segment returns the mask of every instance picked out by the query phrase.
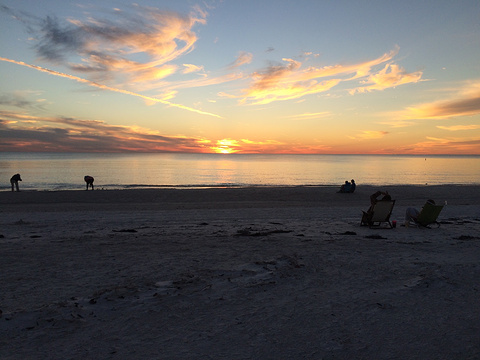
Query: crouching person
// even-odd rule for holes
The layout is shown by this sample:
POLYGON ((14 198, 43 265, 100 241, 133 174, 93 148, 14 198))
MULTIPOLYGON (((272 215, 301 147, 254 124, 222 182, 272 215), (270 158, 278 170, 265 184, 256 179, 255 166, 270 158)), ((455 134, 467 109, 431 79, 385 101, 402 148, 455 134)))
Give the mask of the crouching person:
POLYGON ((12 176, 10 180, 12 192, 14 191, 14 187, 16 187, 16 190, 17 192, 20 191, 18 181, 22 181, 20 174, 16 174, 12 176))
POLYGON ((92 176, 88 176, 88 175, 84 177, 84 179, 86 183, 86 189, 87 191, 90 185, 91 187, 91 189, 94 190, 94 184, 93 186, 94 178, 92 176))

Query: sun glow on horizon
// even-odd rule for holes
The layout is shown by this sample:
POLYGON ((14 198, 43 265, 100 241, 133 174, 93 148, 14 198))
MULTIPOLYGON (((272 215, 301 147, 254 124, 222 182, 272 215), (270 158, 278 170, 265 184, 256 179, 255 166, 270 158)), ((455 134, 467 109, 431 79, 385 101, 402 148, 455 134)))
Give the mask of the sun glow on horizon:
POLYGON ((224 139, 217 141, 216 146, 213 146, 209 148, 215 153, 222 154, 232 154, 240 151, 238 141, 231 139, 224 139))

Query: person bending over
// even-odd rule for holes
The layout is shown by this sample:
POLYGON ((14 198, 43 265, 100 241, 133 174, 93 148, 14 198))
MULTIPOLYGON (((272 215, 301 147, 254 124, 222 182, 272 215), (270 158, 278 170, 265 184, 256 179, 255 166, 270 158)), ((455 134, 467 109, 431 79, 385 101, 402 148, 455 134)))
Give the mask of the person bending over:
POLYGON ((14 191, 14 187, 16 187, 16 190, 17 192, 20 191, 19 188, 18 181, 22 181, 20 174, 16 174, 12 176, 10 180, 12 192, 14 191))
POLYGON ((84 177, 84 179, 86 183, 86 189, 87 191, 90 185, 91 187, 91 189, 94 190, 94 184, 93 186, 94 178, 92 176, 88 176, 88 175, 84 177))

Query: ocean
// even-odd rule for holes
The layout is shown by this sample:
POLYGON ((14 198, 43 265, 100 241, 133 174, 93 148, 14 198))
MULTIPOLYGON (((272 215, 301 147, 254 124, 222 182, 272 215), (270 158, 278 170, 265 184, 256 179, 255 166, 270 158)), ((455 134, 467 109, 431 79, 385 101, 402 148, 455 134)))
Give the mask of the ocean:
POLYGON ((9 178, 16 173, 20 173, 23 178, 19 188, 26 190, 54 191, 80 189, 85 189, 84 175, 94 176, 96 189, 119 189, 157 187, 161 188, 230 187, 257 186, 297 186, 340 185, 347 180, 355 179, 357 184, 380 185, 402 185, 480 184, 480 156, 434 155, 311 155, 205 154, 166 153, 154 154, 137 153, 118 154, 76 153, 13 153, 5 152, 0 154, 0 190, 10 190, 9 178))

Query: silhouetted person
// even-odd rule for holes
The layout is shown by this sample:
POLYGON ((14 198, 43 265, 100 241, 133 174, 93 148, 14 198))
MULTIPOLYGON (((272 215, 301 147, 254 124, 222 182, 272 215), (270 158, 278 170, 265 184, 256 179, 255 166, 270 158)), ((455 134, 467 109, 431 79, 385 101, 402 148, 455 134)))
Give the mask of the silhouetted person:
POLYGON ((350 182, 346 181, 345 182, 343 185, 342 184, 340 190, 338 192, 342 193, 346 193, 350 192, 351 186, 350 182))
POLYGON ((347 181, 343 184, 338 192, 341 193, 352 193, 354 192, 356 188, 356 184, 354 178, 353 180, 352 178, 351 183, 347 181))
POLYGON ((370 206, 368 210, 363 212, 361 223, 363 225, 368 225, 372 222, 371 221, 373 214, 373 210, 375 206, 376 203, 380 201, 390 201, 391 197, 387 191, 383 192, 382 191, 378 191, 376 192, 370 196, 370 206), (384 195, 381 199, 377 199, 380 195, 384 195))
POLYGON ((14 185, 16 188, 17 192, 20 191, 19 188, 18 181, 22 181, 20 174, 16 174, 12 176, 10 180, 12 191, 13 193, 14 189, 14 185))
POLYGON ((94 184, 93 186, 94 178, 92 176, 88 176, 88 175, 84 177, 84 179, 86 183, 86 189, 87 191, 90 185, 93 191, 94 189, 94 184))
MULTIPOLYGON (((405 225, 407 226, 412 223, 416 223, 421 210, 420 211, 414 208, 410 207, 408 209, 407 207, 405 218, 405 225)), ((435 201, 431 199, 430 199, 428 200, 427 200, 426 204, 433 205, 435 205, 435 201)), ((422 209, 423 211, 423 206, 422 209)))
POLYGON ((354 192, 356 188, 356 184, 354 179, 351 180, 351 185, 350 192, 352 193, 354 192))

